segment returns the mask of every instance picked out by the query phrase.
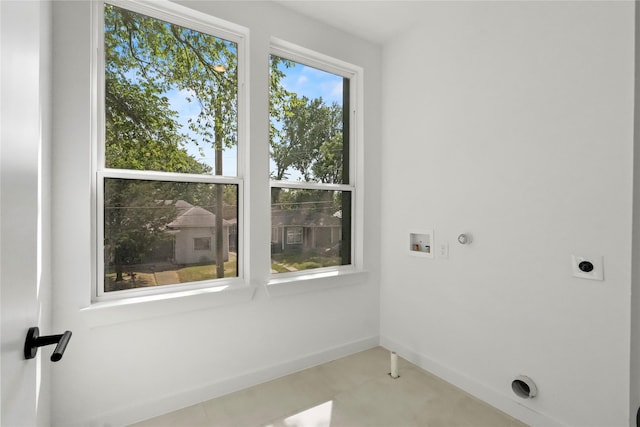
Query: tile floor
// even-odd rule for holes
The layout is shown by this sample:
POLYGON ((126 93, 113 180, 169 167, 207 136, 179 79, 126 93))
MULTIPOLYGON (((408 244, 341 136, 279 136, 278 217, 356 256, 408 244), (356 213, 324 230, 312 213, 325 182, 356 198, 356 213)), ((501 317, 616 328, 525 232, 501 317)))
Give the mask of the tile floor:
POLYGON ((232 427, 453 427, 461 426, 478 427, 524 427, 524 424, 484 403, 404 360, 399 358, 399 378, 394 380, 389 375, 389 350, 377 347, 259 385, 135 424, 134 427, 176 427, 199 426, 232 427))

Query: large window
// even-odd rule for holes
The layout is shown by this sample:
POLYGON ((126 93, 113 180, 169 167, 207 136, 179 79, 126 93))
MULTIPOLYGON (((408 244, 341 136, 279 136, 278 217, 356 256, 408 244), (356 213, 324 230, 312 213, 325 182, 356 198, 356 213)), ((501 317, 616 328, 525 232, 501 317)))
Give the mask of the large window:
POLYGON ((99 100, 102 120, 98 139, 97 180, 98 297, 123 296, 142 292, 146 293, 206 284, 212 281, 239 276, 241 222, 239 217, 242 187, 239 159, 239 73, 243 37, 199 21, 191 22, 140 4, 119 2, 104 5, 102 12, 101 94, 99 100))
POLYGON ((356 189, 352 172, 352 137, 353 133, 351 117, 354 109, 352 83, 355 78, 354 72, 317 55, 292 48, 273 46, 270 61, 270 163, 271 187, 271 266, 273 272, 280 273, 321 268, 335 268, 353 264, 353 247, 352 242, 354 219, 352 212, 356 189))

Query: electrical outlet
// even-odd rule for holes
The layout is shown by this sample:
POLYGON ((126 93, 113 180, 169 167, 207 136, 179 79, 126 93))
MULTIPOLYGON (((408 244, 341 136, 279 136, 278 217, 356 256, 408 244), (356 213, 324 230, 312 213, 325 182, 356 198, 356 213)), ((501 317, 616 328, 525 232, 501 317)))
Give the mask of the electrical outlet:
POLYGON ((440 243, 438 246, 438 254, 439 258, 445 258, 445 259, 449 257, 449 247, 448 243, 440 243))

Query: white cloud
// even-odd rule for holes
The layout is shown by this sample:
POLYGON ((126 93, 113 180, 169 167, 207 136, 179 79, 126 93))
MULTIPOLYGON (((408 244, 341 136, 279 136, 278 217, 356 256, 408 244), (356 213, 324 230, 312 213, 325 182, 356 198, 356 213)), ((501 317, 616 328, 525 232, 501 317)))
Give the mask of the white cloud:
POLYGON ((326 83, 325 91, 327 94, 327 100, 330 102, 337 102, 340 104, 342 103, 343 93, 343 84, 342 80, 336 80, 326 83))
POLYGON ((304 75, 300 75, 296 82, 296 85, 299 86, 303 86, 307 84, 309 80, 309 78, 304 75))

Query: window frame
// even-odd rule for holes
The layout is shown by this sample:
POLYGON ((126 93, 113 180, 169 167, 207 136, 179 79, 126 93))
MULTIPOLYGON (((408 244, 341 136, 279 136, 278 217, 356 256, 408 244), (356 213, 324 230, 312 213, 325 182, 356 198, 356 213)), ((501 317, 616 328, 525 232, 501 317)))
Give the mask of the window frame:
POLYGON ((93 220, 92 245, 93 251, 92 304, 142 297, 162 296, 171 293, 226 289, 231 287, 246 286, 249 282, 248 255, 248 235, 244 213, 244 207, 248 201, 244 190, 246 171, 249 96, 247 87, 248 63, 248 30, 243 27, 167 1, 147 2, 136 0, 107 0, 93 2, 93 35, 92 80, 94 84, 92 91, 93 98, 92 145, 92 216, 93 220), (237 49, 237 109, 237 141, 236 176, 205 175, 185 174, 170 172, 111 169, 105 167, 105 86, 104 33, 104 4, 109 4, 236 43, 237 49), (104 290, 104 184, 106 178, 113 178, 237 185, 238 191, 238 268, 236 277, 108 292, 104 290))
MULTIPOLYGON (((362 112, 363 106, 363 68, 278 38, 271 37, 269 55, 273 55, 349 79, 349 127, 348 131, 349 155, 348 162, 342 166, 348 168, 349 182, 340 184, 281 180, 269 179, 269 190, 276 188, 339 191, 348 191, 351 195, 351 264, 305 270, 293 272, 271 273, 266 287, 271 295, 298 293, 302 283, 306 284, 309 290, 321 289, 326 285, 350 284, 359 281, 343 277, 364 273, 363 242, 364 217, 363 212, 364 183, 363 128, 362 112), (325 278, 331 278, 332 284, 324 283, 325 278), (290 285, 295 284, 296 289, 290 285)), ((271 253, 269 253, 269 266, 271 263, 271 253)))

